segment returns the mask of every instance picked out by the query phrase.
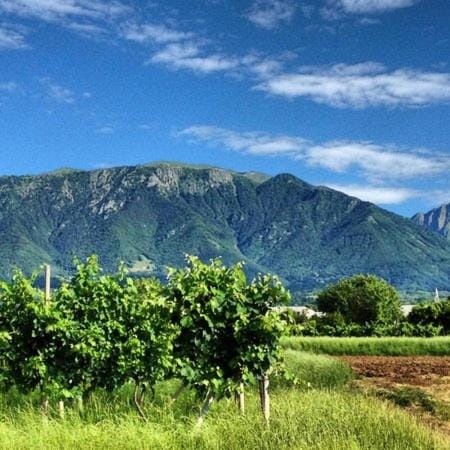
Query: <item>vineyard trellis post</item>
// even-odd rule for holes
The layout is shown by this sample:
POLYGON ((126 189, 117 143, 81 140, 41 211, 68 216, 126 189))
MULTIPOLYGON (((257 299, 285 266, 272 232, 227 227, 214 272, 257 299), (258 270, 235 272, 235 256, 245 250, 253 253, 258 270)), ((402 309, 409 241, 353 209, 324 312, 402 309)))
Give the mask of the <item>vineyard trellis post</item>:
POLYGON ((245 397, 244 384, 242 383, 240 383, 240 385, 238 397, 238 404, 240 413, 243 414, 245 413, 245 397))
POLYGON ((51 291, 51 266, 47 263, 45 266, 45 301, 47 305, 50 301, 51 291))
POLYGON ((268 391, 269 385, 269 378, 266 373, 260 380, 259 386, 260 390, 260 397, 262 412, 267 426, 269 425, 270 417, 270 404, 269 389, 268 391))

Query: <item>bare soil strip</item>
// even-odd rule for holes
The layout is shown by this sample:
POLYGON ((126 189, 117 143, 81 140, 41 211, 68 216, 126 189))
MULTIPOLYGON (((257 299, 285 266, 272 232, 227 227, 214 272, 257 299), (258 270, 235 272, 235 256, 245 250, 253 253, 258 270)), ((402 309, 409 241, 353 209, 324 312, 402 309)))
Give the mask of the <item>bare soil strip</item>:
POLYGON ((382 378, 388 382, 420 386, 429 386, 438 383, 444 377, 450 377, 450 357, 436 357, 430 356, 412 357, 364 356, 344 356, 339 359, 346 361, 358 375, 370 378, 382 378))
MULTIPOLYGON (((424 392, 443 405, 447 405, 446 408, 450 408, 450 357, 434 357, 430 356, 412 357, 366 356, 343 356, 338 358, 351 366, 355 373, 362 378, 355 383, 369 393, 392 392, 398 392, 398 389, 407 388, 414 388, 424 392)), ((412 405, 406 408, 432 427, 450 436, 450 421, 412 405)))

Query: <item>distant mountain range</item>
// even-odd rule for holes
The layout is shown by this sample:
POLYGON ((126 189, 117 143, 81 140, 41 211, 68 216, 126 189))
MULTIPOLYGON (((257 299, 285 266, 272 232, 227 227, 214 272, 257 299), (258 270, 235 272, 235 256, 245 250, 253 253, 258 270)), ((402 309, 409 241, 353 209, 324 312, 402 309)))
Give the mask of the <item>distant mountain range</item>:
POLYGON ((427 213, 419 213, 415 215, 412 219, 414 222, 431 230, 442 235, 450 240, 450 204, 446 204, 448 205, 443 205, 430 211, 427 213))
POLYGON ((450 285, 450 242, 410 220, 384 210, 374 205, 324 187, 314 187, 287 173, 271 177, 256 173, 238 173, 217 168, 188 166, 172 163, 124 167, 89 171, 63 170, 38 176, 0 177, 0 276, 9 277, 15 265, 29 272, 44 263, 52 263, 57 274, 64 275, 71 271, 73 256, 83 257, 96 252, 107 270, 114 270, 120 260, 124 260, 134 274, 163 276, 167 265, 182 266, 186 252, 205 259, 221 255, 227 263, 243 260, 250 275, 260 271, 276 273, 294 290, 310 290, 321 287, 342 277, 358 273, 374 273, 385 278, 401 289, 410 291, 421 290, 448 289, 450 285))

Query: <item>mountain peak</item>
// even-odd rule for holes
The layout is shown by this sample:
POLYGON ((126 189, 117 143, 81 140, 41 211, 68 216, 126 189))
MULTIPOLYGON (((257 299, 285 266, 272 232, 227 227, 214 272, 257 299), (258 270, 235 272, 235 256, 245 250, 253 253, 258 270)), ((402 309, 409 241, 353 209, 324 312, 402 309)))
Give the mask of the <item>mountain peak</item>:
POLYGON ((433 231, 446 237, 450 240, 450 204, 444 204, 439 207, 432 210, 426 213, 419 213, 415 215, 412 219, 415 223, 433 231))

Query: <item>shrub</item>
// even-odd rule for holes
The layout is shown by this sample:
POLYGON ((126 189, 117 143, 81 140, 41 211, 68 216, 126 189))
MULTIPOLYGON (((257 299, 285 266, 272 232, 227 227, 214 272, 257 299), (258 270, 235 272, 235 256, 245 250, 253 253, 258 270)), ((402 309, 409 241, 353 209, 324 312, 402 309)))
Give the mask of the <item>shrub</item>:
POLYGON ((278 312, 272 307, 288 302, 289 296, 277 279, 269 276, 260 276, 248 285, 241 263, 230 267, 223 266, 219 258, 208 264, 202 263, 197 257, 188 257, 188 268, 176 270, 172 268, 169 273, 168 294, 175 306, 173 321, 180 324, 180 333, 175 342, 175 356, 179 366, 178 375, 186 385, 190 385, 201 395, 209 394, 217 398, 230 395, 238 391, 241 382, 250 383, 265 373, 276 364, 280 357, 279 339, 283 333, 286 323, 278 312))
POLYGON ((341 280, 336 284, 327 288, 318 295, 317 301, 318 309, 328 314, 334 314, 334 321, 337 325, 344 324, 357 324, 361 326, 380 324, 389 324, 393 325, 398 322, 401 318, 400 300, 399 295, 395 289, 385 281, 373 275, 357 275, 353 277, 341 280))
POLYGON ((429 303, 416 305, 412 310, 408 317, 408 321, 415 326, 429 326, 440 327, 443 334, 450 334, 450 301, 441 301, 439 302, 429 303))

